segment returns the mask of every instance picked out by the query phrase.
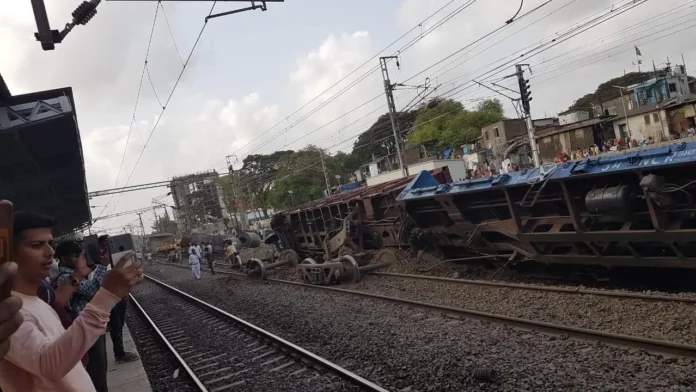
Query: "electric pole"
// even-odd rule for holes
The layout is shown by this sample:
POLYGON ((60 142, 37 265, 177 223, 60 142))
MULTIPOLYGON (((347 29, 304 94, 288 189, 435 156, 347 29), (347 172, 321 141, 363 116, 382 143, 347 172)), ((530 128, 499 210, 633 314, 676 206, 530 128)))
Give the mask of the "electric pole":
POLYGON ((320 147, 319 151, 321 163, 326 185, 327 197, 331 195, 330 186, 330 184, 327 175, 326 168, 324 163, 323 154, 323 153, 320 147))
POLYGON ((516 71, 515 75, 517 76, 519 86, 519 90, 521 98, 522 107, 525 115, 529 141, 531 149, 533 161, 535 167, 540 167, 541 164, 536 141, 535 136, 533 122, 531 116, 530 107, 529 103, 532 99, 529 83, 529 80, 524 79, 524 73, 523 66, 530 66, 527 64, 516 64, 516 71))
POLYGON ((141 214, 140 212, 136 214, 139 216, 139 220, 142 232, 142 246, 146 249, 147 249, 146 242, 145 234, 145 230, 144 225, 142 219, 142 212, 141 214))
MULTIPOLYGON (((234 155, 227 155, 226 159, 228 167, 228 174, 230 181, 230 187, 232 191, 233 195, 233 206, 235 211, 233 214, 235 230, 239 231, 246 230, 245 226, 246 218, 245 214, 239 214, 239 204, 244 205, 243 201, 239 199, 237 195, 236 188, 235 173, 233 168, 233 164, 237 162, 238 158, 234 155), (238 220, 237 214, 240 215, 238 220), (234 157, 234 161, 230 160, 234 157)), ((242 210, 245 211, 245 210, 242 206, 242 210)))
POLYGON ((394 136, 399 163, 403 178, 408 177, 408 171, 403 158, 400 137, 400 132, 398 124, 396 120, 396 115, 397 115, 394 101, 393 92, 395 86, 390 82, 388 73, 387 60, 396 59, 397 68, 400 67, 397 56, 387 56, 385 57, 380 57, 380 64, 385 88, 385 92, 388 104, 391 123, 394 136))

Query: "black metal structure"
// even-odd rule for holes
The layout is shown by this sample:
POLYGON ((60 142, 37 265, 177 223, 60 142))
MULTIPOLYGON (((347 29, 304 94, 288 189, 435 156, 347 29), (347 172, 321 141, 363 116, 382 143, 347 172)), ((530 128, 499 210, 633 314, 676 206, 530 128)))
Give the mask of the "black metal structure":
POLYGON ((16 210, 28 209, 52 216, 58 221, 57 234, 65 233, 90 222, 91 216, 87 193, 83 155, 73 96, 71 88, 63 88, 13 96, 0 75, 0 199, 7 199, 13 202, 16 210))

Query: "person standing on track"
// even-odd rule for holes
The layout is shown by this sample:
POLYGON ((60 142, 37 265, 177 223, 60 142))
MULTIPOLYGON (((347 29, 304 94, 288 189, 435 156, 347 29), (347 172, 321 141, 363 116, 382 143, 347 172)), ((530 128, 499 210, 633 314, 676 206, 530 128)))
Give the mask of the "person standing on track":
POLYGON ((228 241, 228 245, 226 249, 226 253, 231 266, 233 266, 238 265, 237 260, 236 260, 238 256, 238 252, 235 244, 234 241, 228 241))
POLYGON ((195 279, 200 279, 201 275, 200 262, 201 257, 200 252, 200 247, 196 243, 192 243, 189 248, 189 263, 193 272, 195 279))
POLYGON ((205 246, 205 250, 207 262, 211 271, 213 275, 215 275, 213 259, 213 248, 211 243, 207 243, 205 246))

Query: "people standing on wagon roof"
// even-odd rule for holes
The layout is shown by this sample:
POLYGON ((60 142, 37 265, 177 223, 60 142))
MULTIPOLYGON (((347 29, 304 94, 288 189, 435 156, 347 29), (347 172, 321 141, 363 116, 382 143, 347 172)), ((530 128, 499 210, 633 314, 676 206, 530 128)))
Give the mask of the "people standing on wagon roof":
MULTIPOLYGON (((45 302, 37 296, 37 290, 50 271, 54 252, 51 246, 53 239, 51 229, 55 222, 50 218, 30 212, 17 212, 14 217, 13 232, 14 259, 17 264, 17 273, 12 283, 12 296, 22 300, 23 322, 10 339, 10 348, 5 357, 0 363, 0 388, 5 392, 54 391, 95 391, 94 386, 80 360, 105 330, 111 308, 122 298, 127 296, 132 287, 143 280, 141 265, 135 261, 126 267, 126 261, 133 259, 132 255, 126 257, 105 276, 101 288, 67 330, 63 326, 56 312, 45 302)), ((85 277, 78 272, 72 275, 70 281, 73 286, 78 286, 85 277)))

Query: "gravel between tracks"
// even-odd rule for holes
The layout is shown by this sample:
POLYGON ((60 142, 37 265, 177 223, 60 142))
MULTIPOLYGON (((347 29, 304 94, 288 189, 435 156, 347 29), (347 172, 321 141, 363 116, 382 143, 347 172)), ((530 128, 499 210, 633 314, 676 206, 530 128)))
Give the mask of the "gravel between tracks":
POLYGON ((394 277, 366 276, 359 283, 344 287, 348 289, 443 305, 451 306, 509 316, 630 335, 691 344, 696 344, 696 304, 674 303, 590 295, 537 291, 433 281, 423 281, 394 277))
POLYGON ((181 366, 144 318, 131 304, 128 308, 127 313, 127 323, 141 359, 142 363, 147 375, 153 392, 194 392, 198 391, 193 382, 180 367, 181 366), (174 377, 175 371, 179 368, 179 373, 176 379, 174 377))
POLYGON ((418 310, 399 305, 280 284, 251 282, 243 278, 220 276, 213 277, 205 270, 201 281, 192 280, 190 271, 174 267, 160 265, 147 268, 149 274, 262 327, 394 391, 584 391, 693 391, 696 387, 696 361, 684 358, 672 358, 538 333, 518 330, 506 326, 473 320, 448 318, 436 313, 418 310), (493 367, 501 374, 497 384, 473 380, 472 371, 480 367, 493 367))

